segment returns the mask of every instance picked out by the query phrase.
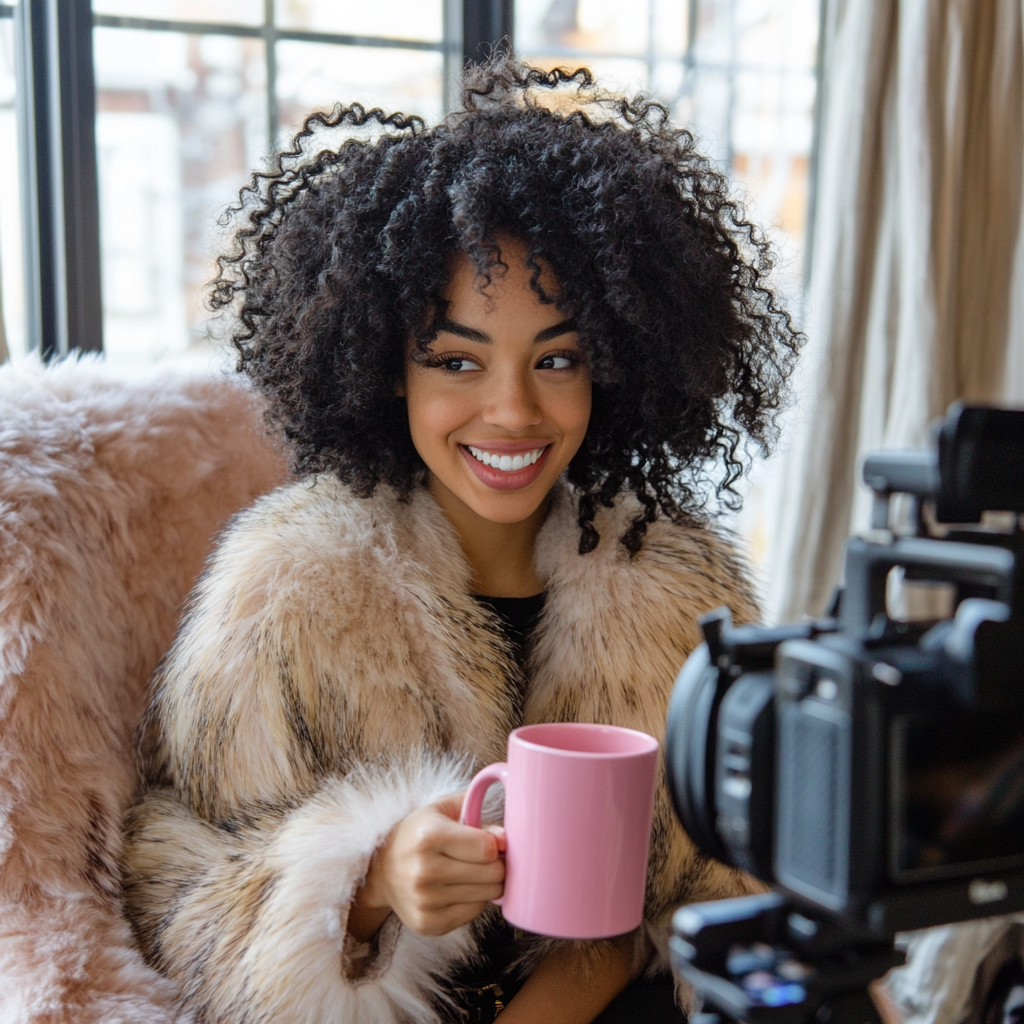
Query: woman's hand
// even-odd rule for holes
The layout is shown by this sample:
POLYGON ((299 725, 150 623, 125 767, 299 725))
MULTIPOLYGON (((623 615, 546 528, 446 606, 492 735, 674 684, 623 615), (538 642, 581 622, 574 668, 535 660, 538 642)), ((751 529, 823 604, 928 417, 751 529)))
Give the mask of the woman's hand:
POLYGON ((423 935, 442 935, 474 919, 490 901, 502 895, 505 867, 500 853, 505 847, 504 831, 496 826, 482 829, 462 825, 458 822, 463 796, 460 792, 413 812, 398 824, 375 855, 362 888, 356 894, 349 911, 348 930, 358 941, 369 941, 393 911, 407 927, 423 935))

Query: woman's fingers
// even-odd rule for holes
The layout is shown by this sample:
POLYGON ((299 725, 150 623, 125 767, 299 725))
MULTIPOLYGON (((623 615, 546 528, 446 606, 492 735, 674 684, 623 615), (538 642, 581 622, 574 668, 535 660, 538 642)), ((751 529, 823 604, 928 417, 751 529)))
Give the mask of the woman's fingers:
POLYGON ((439 813, 456 822, 459 820, 465 795, 465 791, 450 794, 435 802, 433 806, 439 813))
POLYGON ((435 885, 440 886, 447 886, 455 884, 472 884, 499 885, 504 881, 505 869, 504 861, 499 858, 486 862, 474 862, 457 859, 435 851, 430 851, 412 859, 409 869, 415 873, 417 885, 422 888, 435 885))
POLYGON ((381 891, 381 901, 394 911, 406 925, 423 934, 443 934, 475 918, 489 902, 502 896, 505 868, 500 852, 504 847, 504 834, 500 826, 493 831, 461 825, 457 820, 462 798, 459 793, 413 812, 399 823, 375 859, 374 882, 381 891))
POLYGON ((461 796, 457 794, 432 806, 437 813, 426 813, 419 823, 415 844, 421 852, 433 851, 461 862, 481 864, 495 861, 504 845, 504 830, 497 826, 492 830, 463 825, 449 815, 448 811, 461 805, 461 796))
MULTIPOLYGON (((458 824, 465 795, 465 791, 449 795, 436 802, 433 806, 440 814, 458 824)), ((483 831, 495 837, 499 851, 504 851, 506 847, 506 834, 503 825, 493 824, 485 824, 479 829, 472 829, 472 831, 483 831)), ((470 828, 472 827, 459 825, 460 828, 470 828)))
POLYGON ((460 883, 435 887, 425 894, 420 904, 424 909, 437 910, 467 904, 471 904, 481 907, 485 904, 502 896, 503 886, 499 883, 460 883))
POLYGON ((492 834, 495 838, 499 852, 504 852, 507 848, 507 838, 505 828, 501 825, 494 824, 484 826, 484 830, 492 834))
POLYGON ((499 839, 493 833, 482 829, 451 823, 449 827, 445 828, 439 832, 436 850, 450 859, 469 864, 486 864, 495 862, 500 858, 499 839))

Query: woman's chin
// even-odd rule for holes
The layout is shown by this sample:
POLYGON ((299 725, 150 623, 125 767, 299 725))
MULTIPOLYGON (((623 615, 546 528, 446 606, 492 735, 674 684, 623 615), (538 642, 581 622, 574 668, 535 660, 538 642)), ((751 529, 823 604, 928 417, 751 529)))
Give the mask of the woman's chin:
POLYGON ((463 500, 479 517, 495 524, 512 525, 526 521, 534 517, 545 502, 549 488, 530 488, 528 493, 509 491, 499 492, 486 495, 473 494, 471 501, 463 500))
POLYGON ((428 488, 442 507, 451 516, 459 516, 459 507, 486 521, 501 525, 512 525, 524 522, 534 517, 545 503, 553 482, 541 477, 535 478, 532 483, 515 489, 490 487, 474 476, 446 482, 432 472, 428 479, 428 488))

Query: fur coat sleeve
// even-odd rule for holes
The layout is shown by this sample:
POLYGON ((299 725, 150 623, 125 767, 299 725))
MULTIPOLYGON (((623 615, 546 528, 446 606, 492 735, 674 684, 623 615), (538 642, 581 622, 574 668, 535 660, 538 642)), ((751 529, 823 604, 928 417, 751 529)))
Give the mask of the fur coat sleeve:
MULTIPOLYGON (((150 962, 177 980, 198 1021, 359 1021, 431 1020, 440 977, 474 948, 469 927, 440 938, 423 938, 389 919, 372 949, 354 946, 346 930, 347 908, 380 842, 409 811, 464 786, 473 770, 504 755, 515 690, 524 684, 494 616, 470 596, 470 571, 445 516, 424 490, 404 504, 382 487, 372 499, 355 499, 337 480, 321 477, 273 493, 238 518, 209 565, 174 645, 155 675, 145 734, 150 791, 131 817, 127 849, 129 914, 150 962)), ((642 552, 632 560, 618 542, 631 511, 626 505, 601 513, 598 550, 580 557, 574 508, 567 494, 559 493, 538 542, 538 569, 549 595, 527 667, 526 721, 577 720, 630 725, 662 738, 667 700, 678 669, 698 640, 696 616, 724 602, 741 622, 755 615, 742 568, 715 533, 664 522, 653 523, 642 552)), ((646 907, 650 935, 662 950, 667 917, 679 902, 745 890, 741 877, 700 857, 677 825, 663 781, 657 797, 646 907)))

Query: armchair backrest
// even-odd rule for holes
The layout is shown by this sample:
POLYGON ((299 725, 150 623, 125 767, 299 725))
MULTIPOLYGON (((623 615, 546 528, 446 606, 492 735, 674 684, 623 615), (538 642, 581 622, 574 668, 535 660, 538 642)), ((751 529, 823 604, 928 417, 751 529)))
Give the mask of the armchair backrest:
POLYGON ((0 368, 0 1021, 175 1020, 172 988, 143 964, 119 911, 121 818, 137 787, 132 738, 142 710, 147 679, 171 640, 185 600, 219 531, 231 515, 285 479, 284 460, 262 428, 260 403, 239 383, 205 374, 161 368, 129 375, 89 360, 0 368))

